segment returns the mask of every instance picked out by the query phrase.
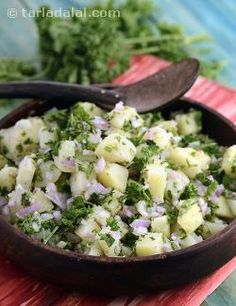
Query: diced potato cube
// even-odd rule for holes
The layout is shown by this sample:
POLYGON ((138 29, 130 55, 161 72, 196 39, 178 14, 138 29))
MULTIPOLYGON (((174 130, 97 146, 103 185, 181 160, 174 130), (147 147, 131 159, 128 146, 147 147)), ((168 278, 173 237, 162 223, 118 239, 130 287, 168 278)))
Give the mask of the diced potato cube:
POLYGON ((111 126, 115 128, 122 129, 125 123, 129 122, 133 120, 139 121, 138 122, 140 127, 143 123, 143 121, 142 119, 138 114, 135 108, 130 107, 128 106, 124 106, 122 110, 119 111, 117 110, 116 109, 111 111, 108 115, 111 126))
POLYGON ((197 235, 197 234, 193 232, 193 233, 187 235, 185 238, 180 241, 181 247, 185 248, 191 246, 200 242, 204 240, 203 239, 202 237, 197 235))
POLYGON ((45 128, 42 128, 39 132, 39 144, 41 149, 45 150, 51 147, 51 143, 55 142, 58 138, 58 134, 57 129, 53 128, 49 129, 45 128))
POLYGON ((170 146, 171 136, 171 134, 166 131, 162 128, 158 126, 156 126, 147 130, 147 131, 144 136, 144 139, 148 140, 152 140, 160 149, 164 149, 170 146))
POLYGON ((89 245, 89 252, 87 254, 91 256, 102 256, 103 254, 100 246, 99 245, 99 244, 96 240, 95 242, 89 245))
POLYGON ((104 111, 93 103, 87 102, 79 102, 78 104, 89 114, 91 115, 89 116, 96 116, 103 117, 104 113, 104 111))
POLYGON ((73 173, 70 178, 70 185, 72 194, 74 197, 77 196, 81 195, 86 191, 88 187, 90 182, 88 177, 87 176, 85 172, 81 171, 76 171, 78 172, 73 173))
POLYGON ((205 153, 202 151, 197 151, 191 148, 183 148, 177 147, 175 148, 171 148, 169 154, 169 159, 174 165, 180 169, 190 178, 195 178, 197 174, 201 173, 203 171, 208 169, 211 160, 209 156, 205 153))
POLYGON ((178 133, 177 132, 177 122, 174 120, 167 120, 163 121, 160 121, 158 124, 158 126, 165 130, 174 134, 178 133))
POLYGON ((49 184, 47 183, 55 183, 59 178, 61 174, 61 172, 55 165, 53 161, 45 161, 47 162, 42 161, 38 166, 38 167, 36 170, 36 174, 38 174, 35 179, 35 187, 45 187, 49 184))
POLYGON ((74 159, 75 155, 75 145, 74 141, 72 141, 66 140, 61 143, 60 148, 58 154, 58 156, 54 157, 54 161, 56 166, 63 172, 70 173, 72 173, 76 171, 76 164, 74 159))
POLYGON ((165 215, 166 216, 155 217, 151 222, 151 227, 153 232, 163 233, 166 237, 169 237, 170 235, 170 225, 168 221, 168 217, 165 215))
POLYGON ((144 236, 139 238, 140 239, 136 241, 136 243, 135 247, 137 256, 148 256, 157 254, 161 254, 163 251, 163 234, 159 233, 149 233, 144 236))
POLYGON ((178 224, 184 229, 186 233, 190 234, 194 232, 204 221, 202 214, 198 205, 196 204, 194 204, 192 205, 181 213, 181 211, 180 210, 180 214, 177 219, 178 224))
POLYGON ((209 231, 211 235, 214 235, 223 230, 227 225, 226 223, 223 223, 223 221, 219 219, 215 220, 217 221, 211 222, 206 221, 204 225, 206 226, 208 231, 209 231))
POLYGON ((119 255, 121 251, 121 244, 119 240, 114 240, 114 242, 110 246, 107 242, 107 241, 101 238, 99 238, 98 241, 98 243, 104 254, 105 255, 109 257, 114 257, 119 256, 119 255))
POLYGON ((197 111, 192 111, 186 114, 180 114, 175 117, 176 120, 178 125, 178 130, 181 135, 186 135, 195 134, 201 131, 202 127, 201 120, 201 112, 197 111))
POLYGON ((79 236, 83 241, 87 242, 91 242, 95 241, 96 236, 96 232, 100 231, 100 228, 98 224, 91 218, 90 218, 86 220, 82 220, 80 226, 75 230, 75 234, 79 236))
POLYGON ((222 163, 222 167, 225 172, 229 177, 234 178, 236 179, 236 145, 232 145, 234 146, 229 147, 224 154, 222 163))
POLYGON ((148 164, 144 170, 144 177, 145 183, 148 187, 154 201, 161 202, 165 201, 164 200, 164 194, 166 185, 166 181, 167 175, 165 167, 157 164, 150 164, 149 166, 148 164))
POLYGON ((234 216, 224 196, 220 196, 220 197, 217 203, 218 207, 215 212, 217 216, 225 218, 233 218, 234 216))
POLYGON ((22 186, 25 190, 29 191, 31 188, 33 178, 35 173, 36 167, 35 161, 29 156, 25 156, 22 160, 19 165, 16 179, 16 183, 22 186))
POLYGON ((165 193, 166 197, 170 200, 178 199, 183 192, 185 188, 189 183, 190 181, 188 177, 181 171, 180 170, 176 171, 171 169, 167 169, 167 180, 166 184, 165 193))
POLYGON ((14 187, 16 182, 17 169, 14 167, 10 167, 6 165, 0 171, 0 189, 4 190, 9 191, 13 190, 14 187))
POLYGON ((110 212, 105 209, 101 206, 94 206, 92 215, 94 219, 98 224, 102 226, 106 226, 107 222, 107 219, 111 216, 110 212))
POLYGON ((95 153, 99 156, 110 162, 119 163, 128 163, 132 161, 135 156, 136 152, 136 149, 132 142, 130 141, 125 137, 121 135, 115 133, 106 137, 97 147, 95 153))
POLYGON ((2 169, 6 164, 7 166, 8 161, 4 156, 0 154, 0 169, 2 169))
POLYGON ((232 199, 228 198, 227 201, 228 207, 229 205, 231 212, 232 210, 233 215, 236 216, 236 199, 232 199))
POLYGON ((122 201, 121 202, 120 198, 123 194, 115 190, 114 189, 111 196, 107 197, 106 198, 103 204, 104 208, 105 208, 110 212, 112 216, 114 216, 121 210, 122 204, 121 205, 122 201))
POLYGON ((0 136, 2 137, 1 142, 1 151, 6 153, 7 157, 15 161, 19 161, 22 157, 37 150, 39 139, 38 135, 41 128, 46 127, 42 119, 37 117, 32 118, 24 119, 19 120, 13 127, 6 129, 0 130, 0 136))
POLYGON ((130 138, 131 137, 131 133, 128 131, 124 131, 126 130, 110 127, 112 128, 110 128, 106 131, 106 135, 117 134, 118 134, 127 138, 130 138))
POLYGON ((99 182, 100 182, 106 187, 110 187, 121 192, 124 192, 126 188, 127 184, 128 176, 129 175, 128 170, 124 167, 118 164, 112 163, 106 163, 106 165, 103 171, 98 173, 97 175, 99 182))
POLYGON ((37 190, 32 196, 31 201, 33 203, 39 203, 41 206, 41 208, 37 211, 41 213, 43 212, 46 212, 51 211, 54 207, 54 206, 51 201, 47 198, 45 193, 41 190, 37 190))

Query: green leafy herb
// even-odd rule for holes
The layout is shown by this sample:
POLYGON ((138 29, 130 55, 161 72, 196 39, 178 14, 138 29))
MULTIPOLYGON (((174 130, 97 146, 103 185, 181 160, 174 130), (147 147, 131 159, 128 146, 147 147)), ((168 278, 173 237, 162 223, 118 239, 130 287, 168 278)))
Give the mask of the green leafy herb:
POLYGON ((67 193, 69 194, 71 192, 69 180, 70 176, 68 173, 62 173, 58 180, 57 180, 56 184, 58 192, 67 193))
POLYGON ((16 223, 18 228, 22 230, 25 233, 29 235, 31 235, 35 233, 35 231, 33 227, 33 216, 31 215, 26 216, 24 219, 17 219, 17 222, 16 223))
POLYGON ((212 181, 210 184, 209 186, 208 184, 207 191, 207 195, 210 196, 215 192, 218 186, 218 183, 216 181, 212 181))
POLYGON ((33 64, 16 59, 1 59, 0 62, 0 81, 10 81, 23 80, 28 79, 34 77, 36 73, 36 69, 34 65, 33 64))
MULTIPOLYGON (((206 51, 200 44, 210 39, 203 34, 190 36, 186 35, 181 25, 167 23, 160 20, 159 15, 155 18, 153 13, 157 11, 153 0, 141 1, 126 0, 118 3, 114 0, 107 1, 97 1, 95 5, 87 6, 87 14, 96 9, 115 10, 119 9, 121 13, 118 19, 116 14, 113 19, 109 17, 99 18, 72 18, 47 17, 42 13, 34 19, 40 38, 39 42, 40 62, 36 64, 40 69, 36 70, 33 64, 15 59, 1 59, 0 64, 0 81, 29 79, 38 77, 67 82, 89 84, 89 83, 108 82, 128 68, 131 56, 135 54, 153 54, 171 61, 178 61, 191 56, 201 58, 206 51)), ((222 62, 201 60, 201 72, 204 76, 214 79, 222 68, 222 62)), ((44 7, 44 12, 50 8, 44 7)))
POLYGON ((120 228, 117 222, 113 217, 109 217, 107 221, 107 226, 110 226, 111 230, 116 231, 120 229, 120 228))
POLYGON ((169 206, 167 209, 168 222, 171 224, 175 224, 177 222, 178 214, 178 210, 177 208, 173 206, 169 206))
POLYGON ((192 183, 188 184, 185 188, 184 191, 181 195, 180 199, 183 200, 189 199, 197 196, 197 187, 192 183))
POLYGON ((132 250, 135 246, 135 242, 137 241, 138 237, 139 236, 133 235, 135 234, 128 232, 130 233, 127 233, 123 239, 124 246, 125 244, 126 246, 131 248, 132 250))
POLYGON ((143 169, 150 161, 152 157, 158 154, 158 148, 155 144, 151 144, 147 146, 145 146, 141 149, 140 156, 142 157, 138 158, 136 157, 133 162, 131 166, 132 169, 134 169, 139 172, 143 170, 143 169))
POLYGON ((143 185, 133 180, 129 180, 128 185, 125 192, 124 198, 126 202, 131 203, 129 202, 134 203, 139 201, 142 200, 146 201, 150 203, 152 201, 151 198, 150 192, 147 190, 145 190, 143 185))
POLYGON ((59 110, 54 108, 50 110, 44 114, 43 119, 47 122, 51 123, 54 122, 58 124, 60 128, 64 129, 67 123, 68 115, 68 111, 67 109, 59 110))
POLYGON ((62 225, 66 227, 67 228, 72 229, 76 228, 79 224, 81 219, 86 217, 91 211, 91 207, 90 204, 81 197, 80 196, 75 198, 74 198, 73 202, 72 202, 70 207, 63 212, 62 215, 61 221, 62 225))
POLYGON ((112 244, 116 241, 115 240, 110 234, 100 234, 100 239, 105 241, 109 248, 110 246, 111 248, 112 244))
POLYGON ((180 145, 184 147, 189 146, 189 147, 193 147, 195 149, 203 150, 203 151, 211 156, 212 155, 213 155, 218 158, 223 156, 224 151, 224 147, 223 147, 218 144, 212 139, 207 136, 207 135, 202 134, 199 134, 195 135, 187 135, 182 138, 180 145))

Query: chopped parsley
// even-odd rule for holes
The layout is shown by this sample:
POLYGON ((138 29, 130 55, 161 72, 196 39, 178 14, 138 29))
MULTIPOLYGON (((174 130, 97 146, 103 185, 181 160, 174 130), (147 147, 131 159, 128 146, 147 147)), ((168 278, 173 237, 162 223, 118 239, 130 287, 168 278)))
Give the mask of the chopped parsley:
POLYGON ((109 218, 108 218, 107 222, 107 226, 108 226, 112 229, 110 230, 116 231, 120 229, 120 228, 117 221, 112 217, 111 217, 109 218))
POLYGON ((145 189, 143 185, 133 180, 129 180, 128 185, 125 192, 124 198, 126 203, 135 203, 141 200, 143 200, 149 202, 149 203, 152 202, 151 196, 149 191, 145 189))
POLYGON ((180 199, 183 200, 184 200, 196 197, 197 195, 197 188, 193 183, 189 183, 185 188, 183 193, 181 194, 180 199))
POLYGON ((105 241, 109 248, 110 247, 111 247, 115 241, 115 239, 109 234, 100 234, 100 239, 105 241))

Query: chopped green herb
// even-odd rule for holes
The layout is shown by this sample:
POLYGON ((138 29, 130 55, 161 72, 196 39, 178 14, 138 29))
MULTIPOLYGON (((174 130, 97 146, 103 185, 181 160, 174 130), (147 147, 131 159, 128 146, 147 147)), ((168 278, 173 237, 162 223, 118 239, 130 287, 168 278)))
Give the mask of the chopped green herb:
POLYGON ((109 248, 110 246, 111 248, 112 244, 116 241, 115 240, 110 234, 100 234, 100 239, 105 241, 109 248))

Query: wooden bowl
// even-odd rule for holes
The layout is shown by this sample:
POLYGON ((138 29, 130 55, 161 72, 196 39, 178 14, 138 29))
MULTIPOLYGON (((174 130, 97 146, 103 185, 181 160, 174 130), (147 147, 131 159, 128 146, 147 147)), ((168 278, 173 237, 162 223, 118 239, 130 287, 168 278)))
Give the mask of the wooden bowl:
MULTIPOLYGON (((135 294, 154 290, 158 290, 176 287, 198 279, 218 269, 236 255, 236 220, 232 221, 223 231, 208 239, 191 247, 166 254, 143 257, 121 258, 95 257, 62 250, 58 248, 54 248, 32 239, 19 231, 0 216, 0 252, 30 274, 44 281, 48 281, 54 284, 75 290, 104 295, 135 294)), ((213 110, 199 103, 188 100, 178 100, 163 110, 163 114, 167 116, 171 111, 182 110, 187 110, 191 107, 201 110, 203 114, 203 131, 214 138, 222 145, 231 145, 236 143, 236 127, 222 116, 213 110)), ((31 115, 40 115, 52 107, 64 108, 72 105, 73 101, 66 101, 57 103, 53 101, 30 101, 0 120, 0 128, 6 128, 12 125, 17 121, 31 115)))

